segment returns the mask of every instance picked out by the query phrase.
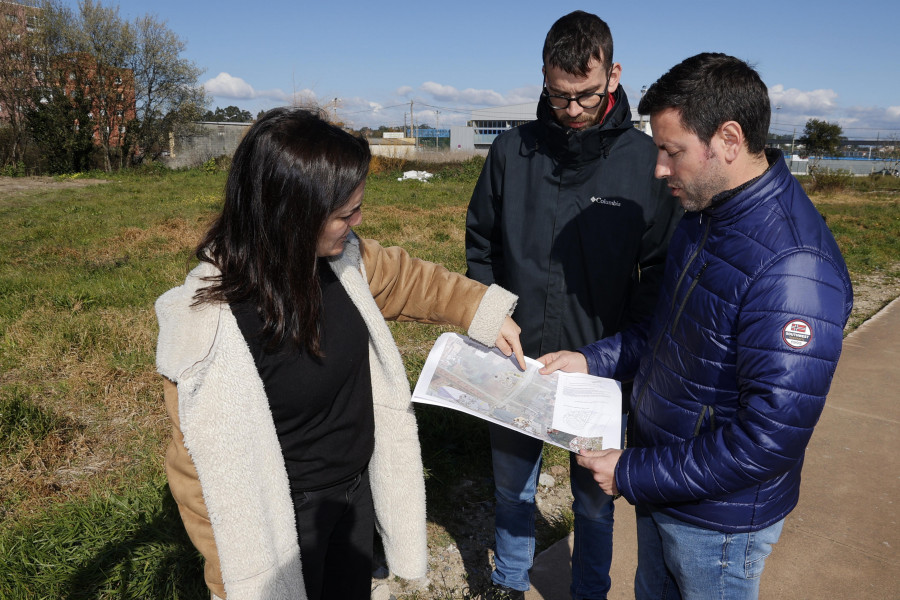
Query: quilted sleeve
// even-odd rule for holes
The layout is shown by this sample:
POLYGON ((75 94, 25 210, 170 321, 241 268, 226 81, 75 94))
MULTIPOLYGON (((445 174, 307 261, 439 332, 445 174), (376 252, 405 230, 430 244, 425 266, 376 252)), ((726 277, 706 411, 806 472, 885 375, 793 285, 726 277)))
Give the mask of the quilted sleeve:
POLYGON ((647 339, 650 320, 632 326, 626 330, 578 349, 587 358, 588 372, 592 375, 616 379, 620 381, 628 381, 632 379, 637 371, 641 358, 647 350, 647 339))

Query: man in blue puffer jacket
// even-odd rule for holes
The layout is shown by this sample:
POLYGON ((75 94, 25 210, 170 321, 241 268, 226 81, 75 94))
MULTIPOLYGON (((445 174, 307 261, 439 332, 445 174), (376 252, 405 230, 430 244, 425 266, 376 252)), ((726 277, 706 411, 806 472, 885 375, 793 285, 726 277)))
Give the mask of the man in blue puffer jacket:
POLYGON ((797 505, 804 453, 821 412, 841 350, 842 332, 852 308, 852 286, 840 251, 824 220, 787 168, 781 152, 764 150, 771 111, 766 87, 752 67, 730 55, 703 53, 679 63, 647 90, 638 111, 649 116, 658 153, 656 171, 687 211, 671 240, 658 306, 651 321, 572 352, 551 353, 540 358, 547 372, 562 369, 633 381, 628 449, 584 453, 578 460, 608 494, 619 493, 636 506, 639 555, 634 591, 637 599, 757 598, 764 561, 780 534, 785 516, 797 505))

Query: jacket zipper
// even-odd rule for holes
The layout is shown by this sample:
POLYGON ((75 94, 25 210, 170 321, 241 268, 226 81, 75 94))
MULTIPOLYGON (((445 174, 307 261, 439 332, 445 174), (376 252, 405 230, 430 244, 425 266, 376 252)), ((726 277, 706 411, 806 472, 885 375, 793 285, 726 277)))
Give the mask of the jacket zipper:
MULTIPOLYGON (((690 267, 699 254, 706 242, 710 231, 711 219, 708 219, 702 238, 697 247, 692 253, 677 282, 674 290, 670 310, 670 317, 675 311, 675 304, 679 289, 690 267)), ((685 306, 686 302, 708 264, 704 264, 682 301, 677 310, 675 319, 672 325, 672 331, 685 306)), ((641 404, 649 384, 650 376, 650 371, 647 375, 633 408, 632 427, 634 427, 639 410, 641 404)), ((669 327, 662 327, 654 344, 651 359, 651 371, 655 363, 656 357, 662 338, 669 327)))
POLYGON ((693 437, 697 437, 700 432, 704 418, 708 412, 710 423, 710 429, 711 431, 715 430, 716 425, 715 410, 713 406, 709 405, 702 405, 702 407, 694 428, 693 437))
POLYGON ((691 285, 686 293, 682 302, 680 305, 670 328, 670 332, 674 333, 676 327, 685 307, 686 302, 699 282, 700 279, 708 266, 708 261, 702 265, 691 285))

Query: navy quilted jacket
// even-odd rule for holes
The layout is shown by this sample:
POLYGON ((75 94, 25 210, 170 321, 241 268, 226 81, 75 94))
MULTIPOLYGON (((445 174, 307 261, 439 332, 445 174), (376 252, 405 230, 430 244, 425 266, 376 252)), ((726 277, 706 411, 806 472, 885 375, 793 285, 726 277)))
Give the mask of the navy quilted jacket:
POLYGON ((583 348, 591 373, 625 379, 635 376, 631 407, 632 427, 629 448, 623 452, 616 470, 617 489, 631 502, 651 505, 676 518, 703 527, 728 532, 756 531, 779 521, 796 506, 805 449, 821 413, 841 349, 843 329, 852 307, 851 283, 840 251, 824 220, 789 171, 780 153, 769 155, 770 170, 732 196, 699 213, 686 213, 671 240, 659 302, 649 327, 632 329, 583 348))

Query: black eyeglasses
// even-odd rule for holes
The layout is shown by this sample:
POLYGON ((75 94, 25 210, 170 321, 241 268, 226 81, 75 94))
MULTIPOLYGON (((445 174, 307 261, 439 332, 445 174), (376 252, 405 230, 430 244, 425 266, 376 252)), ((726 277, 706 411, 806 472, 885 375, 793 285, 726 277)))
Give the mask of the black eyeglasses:
POLYGON ((560 95, 551 95, 545 86, 542 95, 547 101, 551 108, 555 110, 563 110, 567 109, 570 103, 574 101, 580 106, 585 109, 591 109, 596 107, 601 103, 607 92, 599 92, 583 94, 575 97, 571 97, 560 95))
POLYGON ((598 92, 581 94, 575 97, 570 97, 562 95, 554 95, 549 93, 545 79, 542 95, 547 101, 551 108, 555 110, 563 110, 567 109, 571 102, 575 102, 584 109, 592 109, 600 105, 603 99, 608 94, 609 76, 611 72, 607 74, 607 79, 603 92, 598 92))

